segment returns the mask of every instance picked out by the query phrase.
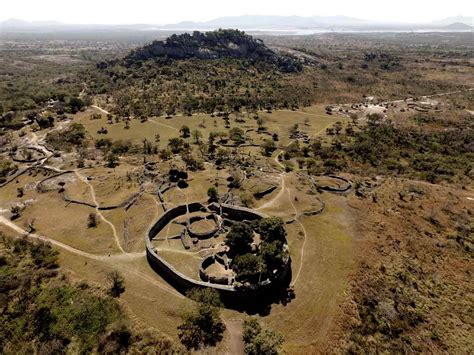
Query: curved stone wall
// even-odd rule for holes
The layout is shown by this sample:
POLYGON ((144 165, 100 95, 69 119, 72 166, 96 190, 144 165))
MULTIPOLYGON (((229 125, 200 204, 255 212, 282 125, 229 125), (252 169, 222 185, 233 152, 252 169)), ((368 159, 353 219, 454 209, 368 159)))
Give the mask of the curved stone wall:
POLYGON ((319 189, 330 192, 337 193, 343 193, 347 192, 352 188, 352 184, 351 181, 343 177, 335 175, 327 175, 331 178, 341 181, 345 183, 345 186, 339 187, 329 186, 327 185, 323 186, 319 186, 319 189))
MULTIPOLYGON (((204 212, 210 210, 230 219, 238 221, 247 220, 253 220, 268 217, 261 213, 247 208, 224 204, 211 203, 207 208, 203 204, 195 202, 195 203, 180 205, 168 210, 161 215, 155 224, 151 227, 146 235, 145 240, 147 260, 154 270, 168 282, 181 292, 185 292, 193 288, 200 288, 209 287, 218 290, 224 297, 232 295, 247 296, 253 297, 257 291, 276 284, 284 280, 288 274, 290 268, 291 258, 273 281, 267 280, 262 281, 259 285, 253 285, 249 287, 239 287, 231 285, 209 282, 210 278, 206 277, 208 281, 200 281, 187 276, 182 273, 158 254, 154 249, 152 243, 153 238, 169 223, 174 219, 185 214, 200 211, 204 212)), ((204 270, 202 263, 199 271, 204 270)), ((205 275, 202 279, 206 279, 205 275)), ((203 263, 208 259, 206 258, 203 263)))
POLYGON ((206 239, 210 238, 214 236, 218 233, 221 228, 215 214, 212 214, 205 217, 199 216, 193 216, 189 218, 188 223, 187 230, 190 236, 194 238, 202 239, 206 239), (207 231, 201 232, 195 231, 192 226, 193 223, 205 219, 211 219, 214 221, 215 225, 212 229, 207 231))

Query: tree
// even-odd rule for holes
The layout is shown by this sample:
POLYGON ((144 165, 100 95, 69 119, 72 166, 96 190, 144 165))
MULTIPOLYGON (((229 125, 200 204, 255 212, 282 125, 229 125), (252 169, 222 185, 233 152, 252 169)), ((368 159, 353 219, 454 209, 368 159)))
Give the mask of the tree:
POLYGON ((119 160, 117 155, 113 153, 109 153, 107 156, 107 165, 109 168, 113 168, 117 165, 118 161, 119 160))
POLYGON ((178 327, 178 335, 183 345, 189 350, 197 350, 203 346, 213 346, 218 342, 222 340, 225 326, 220 317, 220 307, 221 305, 217 291, 208 288, 201 290, 193 290, 187 295, 197 303, 195 309, 182 313, 182 323, 178 327))
POLYGON ((289 130, 290 135, 294 135, 294 134, 298 133, 298 128, 299 128, 298 124, 295 124, 291 126, 289 130))
POLYGON ((183 125, 180 130, 180 131, 182 138, 188 138, 190 135, 190 128, 188 126, 184 125, 183 125))
POLYGON ((237 144, 243 144, 245 141, 245 135, 244 131, 241 128, 235 127, 231 129, 230 128, 229 135, 230 139, 234 141, 237 144))
POLYGON ((279 334, 271 330, 263 329, 256 319, 252 318, 252 319, 244 321, 243 328, 243 338, 245 345, 244 353, 250 355, 257 355, 261 354, 270 355, 275 355, 279 353, 279 349, 283 343, 283 337, 279 334))
POLYGON ((84 106, 84 102, 79 98, 73 97, 69 100, 68 104, 70 112, 74 114, 81 110, 84 106))
POLYGON ((158 154, 160 158, 161 159, 165 161, 169 160, 171 158, 172 152, 168 149, 161 149, 158 154))
POLYGON ((256 229, 260 234, 263 240, 270 242, 276 240, 283 240, 286 236, 286 231, 284 227, 284 223, 282 219, 278 217, 269 217, 267 218, 262 218, 257 222, 256 229))
POLYGON ((170 117, 175 114, 176 110, 177 109, 173 106, 169 106, 166 110, 165 112, 168 118, 169 117, 170 117))
POLYGON ((265 263, 268 270, 271 271, 278 268, 282 265, 285 258, 287 254, 283 248, 283 242, 280 240, 274 240, 270 242, 266 241, 261 241, 259 253, 262 257, 265 263))
POLYGON ((95 213, 90 213, 88 216, 87 223, 87 227, 90 228, 95 228, 97 225, 97 217, 95 213))
POLYGON ((230 249, 230 253, 234 255, 239 254, 244 254, 250 250, 250 245, 253 241, 253 232, 251 228, 247 223, 241 222, 234 222, 230 230, 227 234, 225 238, 225 243, 230 249))
POLYGON ((265 140, 263 144, 261 146, 263 155, 269 157, 275 151, 276 147, 276 146, 273 140, 265 140))
POLYGON ((214 154, 216 148, 215 141, 216 137, 218 137, 218 132, 211 132, 209 133, 208 142, 208 153, 212 155, 213 154, 214 154))
POLYGON ((20 217, 22 212, 22 208, 20 206, 16 205, 14 207, 13 205, 10 209, 12 215, 11 216, 11 220, 12 220, 16 219, 20 217))
POLYGON ((125 290, 125 282, 123 277, 119 272, 115 271, 113 271, 107 275, 107 280, 110 285, 109 284, 109 289, 108 291, 111 296, 115 298, 119 297, 125 290))
POLYGON ((250 318, 252 319, 246 320, 243 323, 243 340, 245 344, 250 343, 251 343, 256 336, 262 331, 262 328, 259 322, 254 318, 250 318))
POLYGON ((215 202, 218 201, 219 196, 218 193, 217 189, 213 186, 212 186, 208 188, 207 192, 208 198, 209 196, 209 201, 215 202))
POLYGON ((358 120, 358 114, 354 112, 353 111, 350 115, 350 117, 353 123, 356 124, 358 120))
POLYGON ((177 154, 181 152, 184 148, 184 143, 186 143, 182 140, 184 139, 176 138, 177 137, 169 139, 169 141, 168 146, 173 154, 177 154))
POLYGON ((204 168, 204 164, 202 159, 198 158, 193 154, 190 152, 185 152, 185 153, 181 155, 181 157, 186 164, 187 168, 192 171, 201 170, 205 169, 204 168))
POLYGON ((368 124, 371 126, 373 126, 379 123, 383 118, 383 116, 379 113, 370 113, 372 114, 368 114, 367 117, 368 124))
POLYGON ((247 254, 239 255, 235 256, 232 262, 232 268, 236 274, 237 279, 242 282, 255 280, 258 275, 266 271, 265 265, 262 258, 254 254, 246 253, 247 254))
POLYGON ((199 144, 200 142, 200 138, 202 138, 202 133, 198 130, 193 130, 192 132, 192 136, 195 144, 199 144))

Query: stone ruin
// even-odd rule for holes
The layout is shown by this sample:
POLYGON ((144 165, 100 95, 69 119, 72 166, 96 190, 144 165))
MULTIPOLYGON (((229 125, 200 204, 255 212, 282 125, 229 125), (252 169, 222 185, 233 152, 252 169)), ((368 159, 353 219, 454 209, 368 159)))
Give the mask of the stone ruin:
MULTIPOLYGON (((267 217, 266 215, 248 208, 225 204, 211 203, 207 205, 197 202, 179 205, 164 212, 149 230, 145 238, 147 259, 154 270, 180 292, 185 292, 194 288, 212 288, 218 290, 224 298, 231 296, 234 300, 236 296, 253 297, 260 292, 264 292, 269 289, 283 285, 291 274, 291 261, 289 257, 283 267, 275 271, 272 276, 253 284, 246 283, 242 284, 235 281, 235 276, 230 266, 230 261, 226 254, 228 247, 224 245, 214 248, 212 253, 205 255, 201 261, 199 268, 196 272, 199 277, 193 278, 182 273, 160 255, 159 251, 154 248, 152 241, 169 223, 175 223, 183 225, 184 229, 179 235, 171 238, 180 238, 184 248, 188 249, 200 242, 210 239, 225 233, 225 227, 237 221, 242 222, 248 222, 267 217), (212 222, 214 227, 205 231, 195 230, 194 223, 204 219, 212 222), (205 216, 192 216, 188 218, 189 214, 200 212, 205 216), (212 273, 213 268, 219 269, 219 273, 212 273)), ((286 242, 284 248, 288 248, 286 242)))

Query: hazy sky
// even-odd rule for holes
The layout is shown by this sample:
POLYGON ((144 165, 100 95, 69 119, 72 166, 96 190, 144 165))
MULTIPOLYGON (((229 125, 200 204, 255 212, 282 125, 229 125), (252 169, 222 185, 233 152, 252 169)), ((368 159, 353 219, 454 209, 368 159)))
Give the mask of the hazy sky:
POLYGON ((333 0, 328 1, 306 0, 239 0, 235 1, 219 0, 83 0, 76 1, 64 0, 0 0, 0 21, 10 18, 17 18, 27 20, 54 20, 68 23, 105 24, 134 23, 167 24, 186 20, 199 21, 204 21, 223 16, 248 15, 297 15, 304 16, 319 15, 324 16, 343 15, 364 19, 394 22, 429 22, 450 16, 465 15, 474 15, 474 1, 470 0, 393 0, 389 1, 377 0, 333 0))

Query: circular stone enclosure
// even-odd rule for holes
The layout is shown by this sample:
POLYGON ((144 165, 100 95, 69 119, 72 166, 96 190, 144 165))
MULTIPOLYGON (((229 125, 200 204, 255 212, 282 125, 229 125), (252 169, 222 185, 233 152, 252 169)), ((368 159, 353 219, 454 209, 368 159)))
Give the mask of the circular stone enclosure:
MULTIPOLYGON (((221 294, 234 296, 238 294, 244 296, 253 295, 257 292, 261 292, 284 284, 291 273, 291 258, 270 277, 256 283, 243 285, 235 282, 224 251, 219 251, 203 257, 196 272, 195 278, 185 274, 169 261, 164 258, 152 243, 153 239, 174 220, 179 217, 194 214, 187 221, 186 225, 187 235, 184 231, 180 236, 184 246, 184 239, 190 237, 194 241, 218 236, 224 232, 224 225, 233 222, 249 222, 268 217, 257 211, 243 207, 213 203, 207 205, 197 202, 177 206, 164 212, 149 230, 145 238, 147 259, 154 270, 175 288, 183 293, 194 288, 212 288, 218 290, 221 294)), ((285 247, 288 247, 285 241, 285 247)))

